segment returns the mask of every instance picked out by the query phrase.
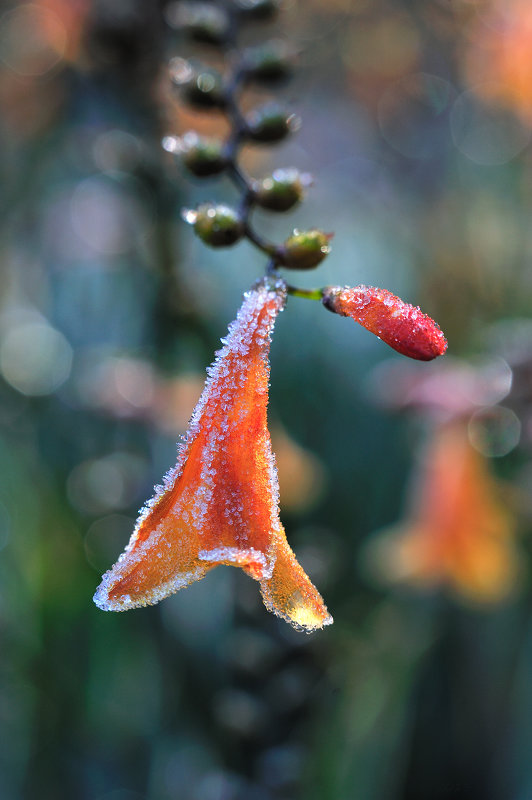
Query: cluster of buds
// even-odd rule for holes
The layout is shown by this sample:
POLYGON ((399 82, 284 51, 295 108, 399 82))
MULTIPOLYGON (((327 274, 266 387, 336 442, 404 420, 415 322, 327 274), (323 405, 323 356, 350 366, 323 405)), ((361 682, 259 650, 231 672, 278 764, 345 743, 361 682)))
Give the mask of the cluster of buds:
MULTIPOLYGON (((307 270, 317 266, 329 252, 330 235, 318 230, 295 231, 280 245, 268 242, 253 229, 251 215, 255 206, 274 212, 286 212, 301 202, 313 177, 292 167, 277 170, 260 180, 246 175, 238 161, 240 148, 247 143, 276 144, 297 131, 302 121, 289 109, 276 101, 270 101, 246 113, 240 109, 237 98, 240 90, 253 83, 273 85, 290 77, 298 53, 283 40, 273 39, 244 49, 225 74, 199 63, 177 57, 171 60, 169 69, 170 79, 182 102, 196 109, 223 113, 230 123, 231 133, 226 141, 189 131, 180 136, 167 136, 163 141, 164 148, 175 156, 187 171, 196 177, 207 178, 226 173, 244 194, 239 207, 231 208, 227 204, 203 203, 196 209, 188 209, 183 212, 184 219, 193 225, 195 232, 204 243, 215 248, 231 246, 247 237, 271 259, 270 271, 279 267, 307 270)), ((277 3, 242 0, 223 7, 207 3, 180 3, 169 17, 170 23, 190 38, 228 50, 234 46, 236 31, 241 23, 253 19, 269 19, 277 12, 277 3)))
MULTIPOLYGON (((242 200, 237 208, 223 203, 204 202, 196 209, 184 209, 183 216, 204 243, 215 248, 231 246, 246 237, 268 256, 267 274, 278 274, 278 269, 309 270, 316 268, 330 252, 332 235, 316 228, 303 231, 295 230, 281 245, 268 241, 253 228, 251 217, 254 208, 259 207, 274 212, 286 212, 300 203, 313 177, 292 167, 276 170, 266 178, 256 179, 246 174, 238 162, 240 147, 249 142, 276 143, 299 129, 300 120, 293 112, 275 102, 270 102, 245 114, 240 109, 237 98, 240 91, 250 82, 271 84, 286 79, 291 75, 297 53, 278 38, 245 49, 234 59, 236 31, 241 23, 253 19, 271 19, 278 10, 277 3, 266 0, 234 0, 222 7, 209 3, 180 3, 169 18, 171 24, 192 39, 231 51, 232 67, 225 75, 209 67, 180 58, 170 61, 170 78, 182 101, 196 108, 225 114, 232 128, 227 141, 188 132, 179 137, 169 135, 162 141, 165 149, 175 155, 188 172, 201 179, 226 173, 242 192, 242 200)), ((429 317, 384 289, 368 287, 327 287, 309 291, 287 285, 287 293, 322 301, 326 308, 340 315, 349 316, 400 353, 419 360, 430 360, 445 352, 447 343, 437 324, 429 317)))

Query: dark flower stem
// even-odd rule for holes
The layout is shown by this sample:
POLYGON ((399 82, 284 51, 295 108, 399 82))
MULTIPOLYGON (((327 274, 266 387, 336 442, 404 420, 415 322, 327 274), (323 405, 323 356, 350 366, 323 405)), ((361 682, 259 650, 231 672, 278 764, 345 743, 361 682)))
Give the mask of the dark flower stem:
MULTIPOLYGON (((245 73, 237 55, 235 61, 235 66, 225 88, 225 112, 230 122, 232 129, 225 148, 229 177, 242 194, 239 211, 244 227, 244 234, 247 239, 276 262, 280 265, 279 247, 273 243, 268 241, 255 230, 251 222, 251 217, 255 204, 255 191, 252 180, 245 172, 239 164, 239 154, 247 129, 247 124, 238 104, 237 97, 245 79, 245 73)), ((231 52, 235 53, 237 22, 236 15, 232 12, 231 33, 230 38, 231 52)))
MULTIPOLYGON (((230 21, 223 45, 226 63, 233 64, 225 83, 223 99, 223 110, 231 126, 231 130, 224 147, 224 155, 227 167, 227 175, 241 194, 238 213, 243 225, 244 237, 270 258, 264 273, 269 276, 274 276, 284 280, 277 270, 283 266, 283 247, 271 242, 257 232, 251 221, 253 211, 256 206, 256 183, 243 169, 239 162, 240 149, 246 140, 249 129, 247 121, 239 105, 238 98, 247 78, 244 60, 239 50, 238 41, 240 18, 238 11, 233 4, 226 0, 222 3, 230 21)), ((324 292, 320 289, 301 289, 286 283, 288 294, 306 299, 321 300, 324 292)))

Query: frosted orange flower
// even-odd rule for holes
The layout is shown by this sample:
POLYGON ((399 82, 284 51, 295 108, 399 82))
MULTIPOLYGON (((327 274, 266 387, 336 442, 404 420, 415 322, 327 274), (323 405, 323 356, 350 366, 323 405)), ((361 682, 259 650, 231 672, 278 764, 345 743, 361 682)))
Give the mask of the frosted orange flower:
POLYGON ((270 337, 277 314, 284 307, 286 291, 282 281, 270 288, 263 281, 245 295, 244 302, 208 374, 206 386, 193 414, 187 435, 180 448, 177 464, 140 515, 128 546, 112 569, 105 574, 93 600, 101 609, 119 611, 155 603, 204 576, 210 569, 221 564, 241 567, 248 575, 260 582, 262 597, 267 608, 297 628, 312 631, 332 622, 321 597, 298 563, 287 542, 278 511, 278 479, 267 424, 270 337))
POLYGON ((486 460, 469 444, 466 425, 462 422, 453 422, 438 429, 421 466, 418 478, 414 485, 412 517, 406 524, 377 536, 370 544, 367 553, 369 564, 387 580, 404 581, 424 586, 445 584, 462 597, 478 602, 494 602, 500 600, 512 589, 518 574, 518 564, 513 542, 513 524, 509 515, 496 500, 497 487, 487 468, 486 460))

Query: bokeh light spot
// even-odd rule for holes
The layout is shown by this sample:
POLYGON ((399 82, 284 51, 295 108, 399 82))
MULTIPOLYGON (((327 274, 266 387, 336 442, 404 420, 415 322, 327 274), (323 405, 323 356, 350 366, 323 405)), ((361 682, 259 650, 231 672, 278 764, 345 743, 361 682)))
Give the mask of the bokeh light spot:
POLYGON ((33 77, 45 75, 62 60, 67 44, 67 31, 61 19, 52 11, 35 4, 23 4, 3 14, 0 20, 0 60, 12 70, 22 76, 33 77))
POLYGON ((357 21, 352 25, 347 27, 346 35, 342 49, 342 55, 347 66, 357 75, 376 75, 390 77, 398 76, 415 67, 418 58, 420 43, 416 29, 408 18, 399 13, 394 14, 390 13, 378 21, 361 24, 357 21))
POLYGON ((137 502, 145 473, 145 460, 129 452, 116 452, 101 458, 83 461, 72 470, 67 480, 67 494, 72 505, 81 512, 96 514, 128 507, 132 503, 137 502))
POLYGON ((227 688, 220 691, 215 695, 213 702, 213 712, 218 723, 230 732, 245 736, 257 735, 263 729, 267 715, 267 709, 258 698, 246 691, 238 689, 227 688))
POLYGON ((520 153, 530 141, 532 134, 532 129, 520 122, 515 116, 508 112, 488 108, 478 101, 474 91, 466 91, 457 98, 451 111, 451 129, 453 140, 458 150, 475 163, 488 166, 505 164, 520 153))
POLYGON ((386 90, 380 101, 378 111, 379 126, 383 137, 393 148, 408 158, 425 159, 435 155, 443 144, 442 129, 442 117, 448 109, 453 93, 451 85, 441 78, 425 73, 417 73, 401 79, 386 90))
POLYGON ((480 409, 471 416, 468 426, 468 434, 470 442, 477 451, 488 457, 500 457, 508 454, 518 445, 521 434, 521 423, 515 413, 510 409, 500 406, 494 406, 480 409))
POLYGON ((477 370, 477 385, 478 391, 476 403, 483 405, 494 405, 501 402, 510 392, 513 384, 513 371, 505 359, 501 357, 494 356, 483 359, 478 359, 475 363, 477 370))
POLYGON ((138 138, 127 132, 117 129, 112 129, 101 134, 97 137, 93 145, 93 155, 96 166, 103 172, 109 172, 118 171, 128 173, 133 172, 137 167, 141 159, 141 144, 138 138))
POLYGON ((119 514, 111 514, 96 520, 91 524, 85 536, 84 545, 87 561, 99 572, 104 571, 112 561, 116 559, 117 555, 125 546, 134 528, 135 522, 134 518, 119 514))
POLYGON ((132 232, 128 223, 128 210, 125 198, 121 197, 119 192, 107 179, 100 177, 90 177, 79 183, 72 196, 70 206, 71 218, 74 229, 81 239, 88 244, 100 254, 115 255, 127 250, 132 237, 132 232))
POLYGON ((62 333, 44 322, 29 322, 17 325, 9 330, 0 346, 0 369, 5 380, 21 393, 31 396, 38 396, 50 394, 63 384, 69 376, 72 363, 72 349, 62 333))

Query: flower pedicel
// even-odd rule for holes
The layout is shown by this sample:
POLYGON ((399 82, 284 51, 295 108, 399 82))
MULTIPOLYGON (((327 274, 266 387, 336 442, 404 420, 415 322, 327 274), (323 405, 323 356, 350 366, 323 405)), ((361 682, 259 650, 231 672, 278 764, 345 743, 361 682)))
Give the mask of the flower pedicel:
POLYGON ((262 597, 267 608, 296 627, 310 632, 333 622, 321 597, 297 561, 287 542, 279 517, 277 473, 267 425, 267 415, 270 337, 277 314, 283 309, 286 298, 285 282, 279 281, 269 285, 265 279, 245 295, 243 304, 208 374, 206 386, 193 414, 187 435, 180 448, 176 467, 166 475, 164 484, 142 511, 128 546, 114 567, 105 574, 93 600, 101 609, 120 611, 156 603, 172 593, 203 577, 210 569, 222 564, 241 567, 249 576, 260 582, 262 597))

